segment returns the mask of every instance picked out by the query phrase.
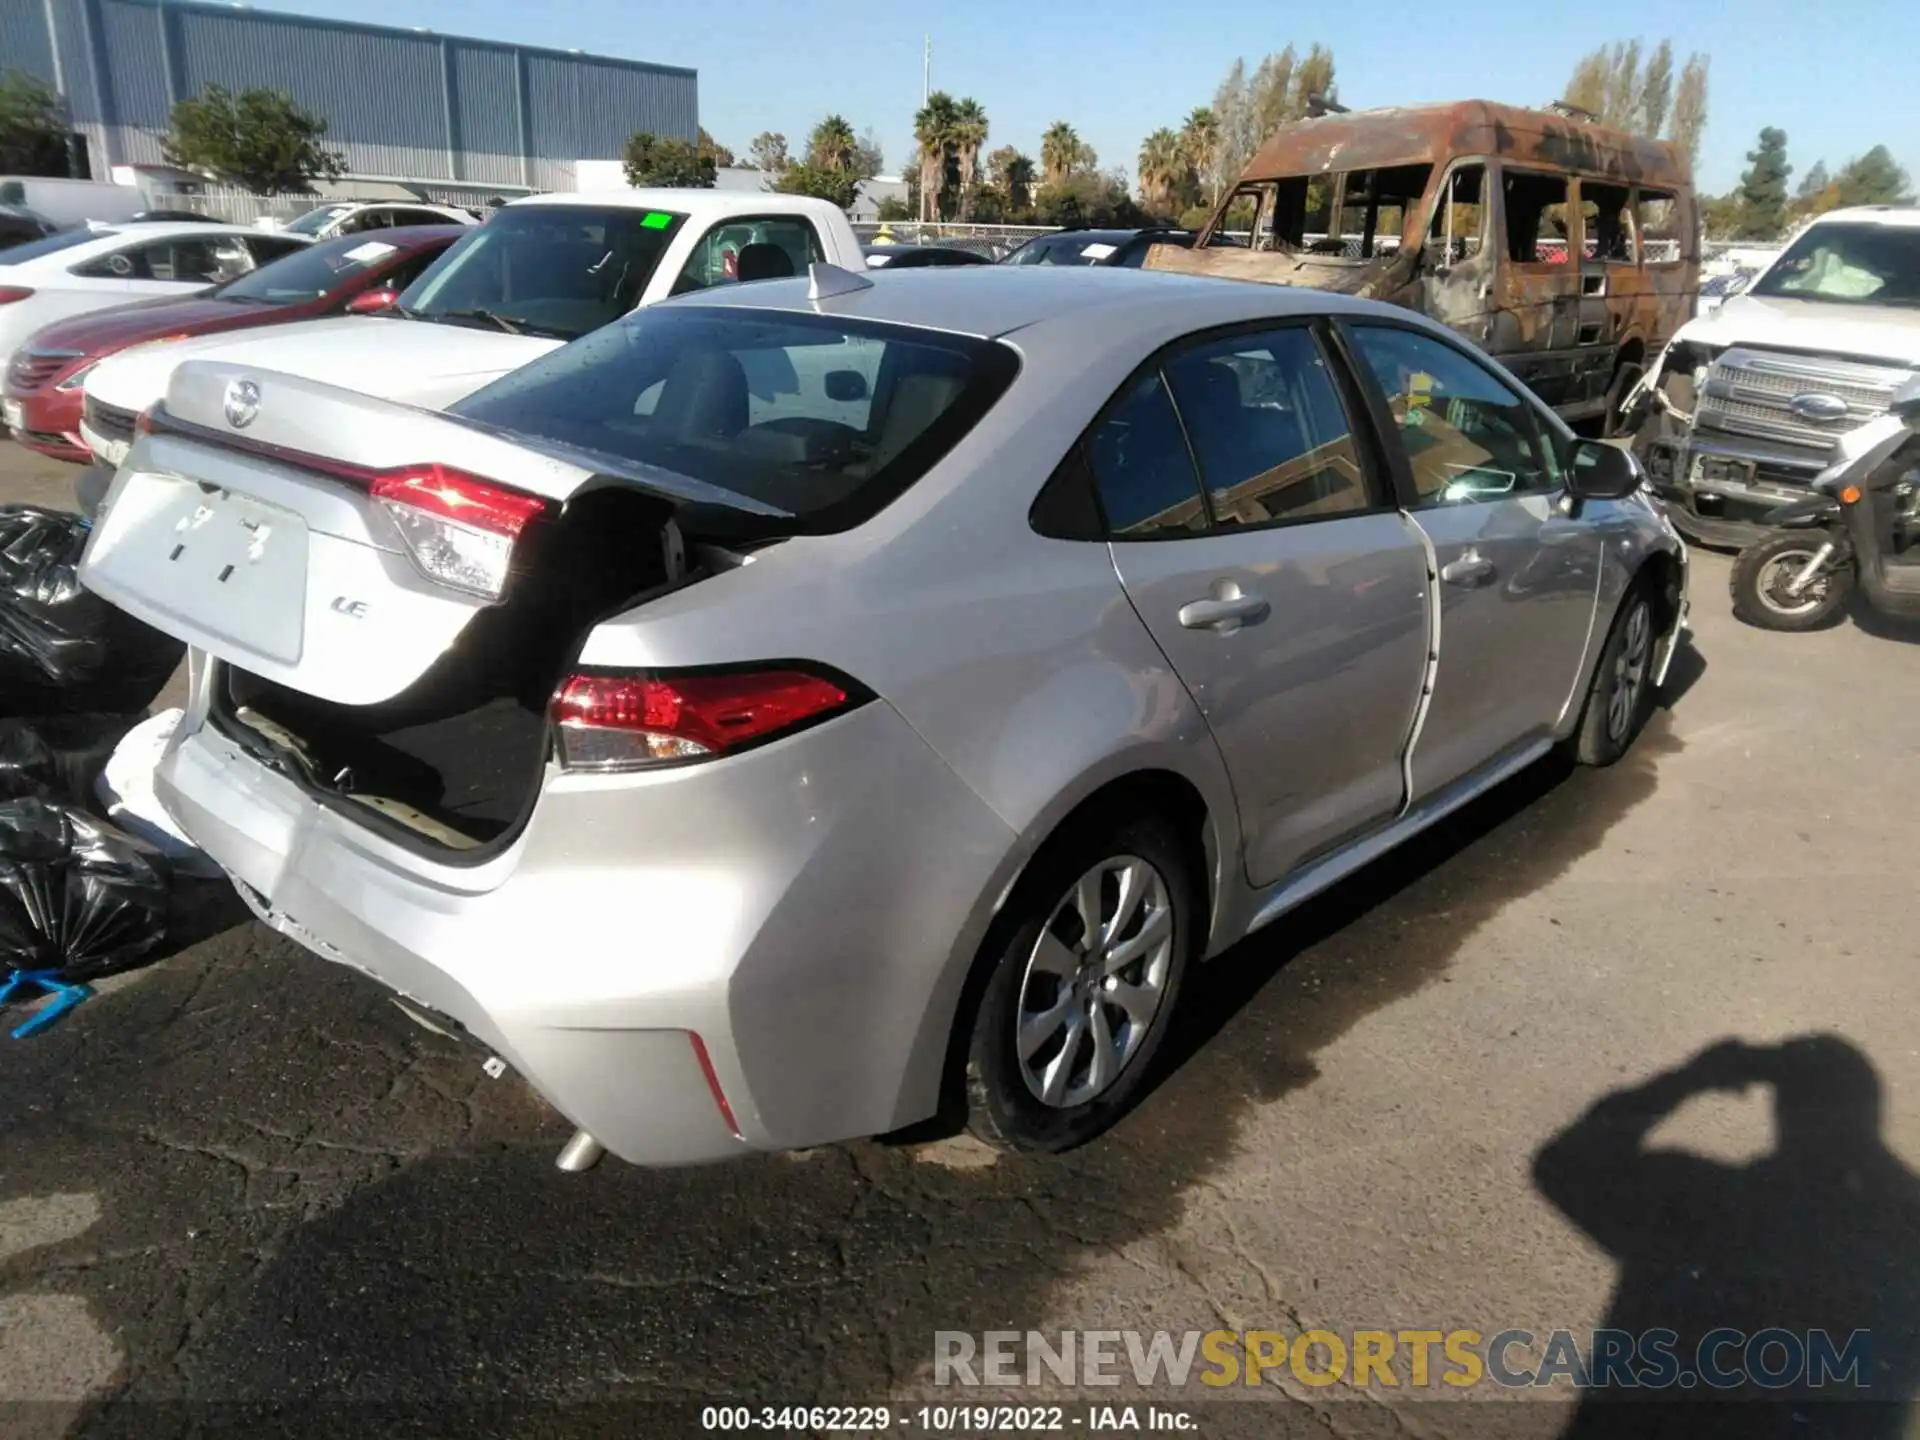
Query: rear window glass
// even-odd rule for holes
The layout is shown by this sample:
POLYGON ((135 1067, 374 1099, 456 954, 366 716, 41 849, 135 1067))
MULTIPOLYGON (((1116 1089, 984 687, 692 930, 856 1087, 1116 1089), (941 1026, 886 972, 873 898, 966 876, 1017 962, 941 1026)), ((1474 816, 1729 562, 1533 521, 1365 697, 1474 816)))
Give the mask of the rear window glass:
POLYGON ((400 247, 366 236, 354 235, 303 247, 219 289, 216 298, 236 303, 293 304, 325 296, 346 283, 367 274, 371 270, 388 268, 401 253, 400 247))
POLYGON ((21 263, 92 241, 106 238, 118 232, 107 230, 93 230, 84 227, 59 232, 9 247, 0 256, 0 265, 11 265, 21 263))
POLYGON ((401 297, 400 309, 416 317, 564 339, 580 337, 632 311, 685 216, 637 207, 600 208, 581 205, 515 205, 506 208, 462 238, 401 297))
POLYGON ((516 371, 451 407, 455 415, 617 459, 659 467, 792 512, 807 531, 834 531, 860 524, 928 471, 990 408, 1018 370, 1014 352, 998 343, 921 329, 749 309, 668 306, 648 309, 516 371))
POLYGON ((1076 235, 1044 237, 1028 242, 1010 256, 1005 263, 1012 265, 1089 266, 1110 260, 1131 237, 1125 234, 1084 233, 1076 235))

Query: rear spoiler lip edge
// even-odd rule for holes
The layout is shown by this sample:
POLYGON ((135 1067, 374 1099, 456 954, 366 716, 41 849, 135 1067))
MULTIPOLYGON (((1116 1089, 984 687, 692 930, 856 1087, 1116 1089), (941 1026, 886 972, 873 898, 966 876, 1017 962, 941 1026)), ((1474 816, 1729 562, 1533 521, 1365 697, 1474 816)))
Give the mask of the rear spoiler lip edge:
MULTIPOLYGON (((440 411, 437 416, 503 442, 633 484, 635 488, 675 506, 706 505, 776 521, 793 521, 798 518, 791 512, 690 477, 592 450, 496 427, 440 411)), ((149 431, 154 434, 173 435, 315 473, 343 483, 359 483, 358 473, 367 467, 224 432, 172 415, 161 402, 146 412, 149 431)), ((495 480, 510 487, 511 481, 495 480)))

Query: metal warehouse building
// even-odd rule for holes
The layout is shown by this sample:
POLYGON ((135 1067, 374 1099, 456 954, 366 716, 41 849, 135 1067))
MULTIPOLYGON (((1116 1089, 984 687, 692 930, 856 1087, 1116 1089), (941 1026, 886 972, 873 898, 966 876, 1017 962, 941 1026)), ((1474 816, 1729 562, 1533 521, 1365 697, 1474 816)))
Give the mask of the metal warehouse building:
POLYGON ((181 0, 0 0, 0 66, 33 72, 66 96, 76 131, 86 136, 93 176, 105 180, 115 167, 163 165, 160 142, 173 102, 196 95, 208 84, 279 89, 329 121, 327 143, 344 154, 348 175, 364 180, 396 181, 444 192, 467 188, 501 192, 572 189, 574 160, 616 158, 635 130, 693 140, 697 133, 696 71, 690 69, 181 0))

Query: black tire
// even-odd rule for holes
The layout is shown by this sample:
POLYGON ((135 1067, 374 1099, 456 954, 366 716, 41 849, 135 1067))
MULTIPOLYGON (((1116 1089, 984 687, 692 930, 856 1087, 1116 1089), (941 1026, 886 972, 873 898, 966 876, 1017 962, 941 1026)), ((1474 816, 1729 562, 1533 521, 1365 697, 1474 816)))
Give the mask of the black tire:
POLYGON ((1797 600, 1780 590, 1786 578, 1810 561, 1826 539, 1819 530, 1791 530, 1778 533, 1741 550, 1735 562, 1729 580, 1734 615, 1745 623, 1768 631, 1805 632, 1828 624, 1847 605, 1857 577, 1850 561, 1819 576, 1797 600))
MULTIPOLYGON (((1093 817, 1054 838, 1018 887, 981 951, 986 978, 968 1035, 966 1074, 968 1128, 983 1141, 1004 1150, 1049 1153, 1071 1149, 1098 1135, 1131 1109, 1172 1021, 1190 956, 1199 943, 1201 906, 1190 860, 1168 827, 1149 818, 1093 817), (1168 926, 1164 942, 1149 943, 1140 955, 1122 966, 1111 981, 1127 984, 1137 1010, 1158 961, 1157 1001, 1134 1035, 1123 1003, 1114 997, 1099 956, 1082 954, 1076 897, 1082 879, 1102 866, 1125 861, 1146 866, 1159 877, 1161 889, 1142 888, 1140 904, 1112 938, 1116 947, 1139 939, 1163 900, 1168 926), (1023 1062, 1019 1046, 1020 1016, 1048 1016, 1058 1008, 1066 1017, 1023 1062), (1094 1089, 1096 1037, 1091 1014, 1097 1008, 1107 1029, 1110 1078, 1094 1089), (1060 975, 1037 959, 1043 938, 1051 938, 1048 957, 1083 966, 1072 979, 1060 975), (1028 1078, 1030 1070, 1043 1085, 1064 1059, 1063 1080, 1051 1101, 1028 1078), (1088 1090, 1085 1099, 1073 1100, 1075 1088, 1088 1090)), ((1119 898, 1118 874, 1101 877, 1100 905, 1119 898)))
POLYGON ((1626 753, 1650 718, 1654 707, 1653 660, 1658 643, 1657 620, 1652 586, 1637 580, 1628 590, 1614 618, 1591 681, 1578 728, 1573 736, 1572 754, 1581 765, 1603 767, 1614 763, 1626 753))

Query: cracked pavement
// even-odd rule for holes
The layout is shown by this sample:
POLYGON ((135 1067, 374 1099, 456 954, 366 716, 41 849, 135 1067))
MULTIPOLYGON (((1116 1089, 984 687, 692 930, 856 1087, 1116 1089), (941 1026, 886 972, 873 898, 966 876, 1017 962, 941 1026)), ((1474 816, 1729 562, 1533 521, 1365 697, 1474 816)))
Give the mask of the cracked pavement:
MULTIPOLYGON (((1920 1048, 1913 1039, 1909 917, 1916 824, 1907 789, 1920 743, 1920 650, 1849 627, 1805 637, 1759 635, 1727 616, 1724 560, 1699 556, 1694 583, 1697 650, 1677 664, 1673 703, 1625 763, 1605 773, 1536 769, 1200 972, 1157 1090, 1114 1134, 1065 1158, 999 1161, 966 1138, 855 1144, 701 1170, 650 1173, 610 1161, 582 1177, 551 1164, 568 1131, 515 1077, 486 1078, 475 1055, 411 1024, 370 981, 209 907, 199 941, 118 982, 43 1036, 0 1049, 0 1434, 153 1436, 245 1424, 254 1433, 676 1433, 597 1401, 821 1403, 960 1397, 931 1385, 934 1330, 1591 1327, 1622 1305, 1626 1272, 1534 1186, 1535 1157, 1594 1103, 1724 1039, 1834 1033, 1868 1059, 1887 1095, 1878 1135, 1896 1172, 1920 1162, 1920 1048)), ((1581 1423, 1560 1394, 1514 1401, 1290 1383, 1204 1399, 1202 1434, 1550 1436, 1581 1423)), ((1858 1303, 1857 1274, 1882 1252, 1837 1241, 1881 1233, 1836 1190, 1781 1233, 1760 1232, 1713 1292, 1733 1325, 1780 1323, 1744 1276, 1794 1260, 1804 1311, 1858 1303)), ((1653 1132, 1654 1145, 1733 1166, 1770 1151, 1779 1135, 1764 1092, 1694 1097, 1653 1132)), ((0 444, 0 499, 66 499, 67 474, 0 444)), ((1906 1420, 1861 1406, 1790 1432, 1897 1435, 1906 1420)), ((1678 1433, 1772 1433, 1717 1406, 1678 1433)), ((1915 1317, 1888 1301, 1873 1315, 1896 1326, 1915 1317)))

